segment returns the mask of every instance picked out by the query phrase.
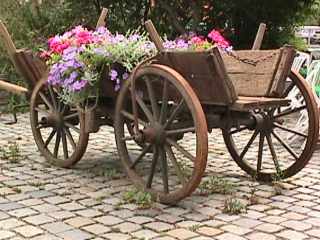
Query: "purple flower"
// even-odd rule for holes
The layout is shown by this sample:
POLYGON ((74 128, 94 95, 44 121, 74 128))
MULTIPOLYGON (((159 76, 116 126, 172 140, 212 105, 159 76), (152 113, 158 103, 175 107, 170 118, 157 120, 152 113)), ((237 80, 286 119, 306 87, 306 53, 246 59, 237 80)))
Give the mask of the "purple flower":
POLYGON ((110 54, 110 53, 107 52, 106 49, 102 48, 96 48, 92 50, 94 51, 94 53, 100 56, 106 57, 111 55, 110 54))
POLYGON ((140 36, 139 34, 134 34, 130 36, 129 37, 129 41, 133 41, 134 42, 139 40, 140 36))
POLYGON ((176 48, 176 44, 175 41, 172 41, 168 40, 166 41, 165 41, 163 45, 164 45, 164 48, 168 49, 172 49, 176 48))
POLYGON ((116 70, 112 69, 111 69, 109 73, 109 75, 112 81, 115 81, 116 80, 118 76, 118 72, 116 70))
POLYGON ((127 80, 129 77, 129 75, 126 71, 122 76, 123 81, 124 80, 127 80))
POLYGON ((188 43, 182 39, 178 39, 176 42, 176 48, 181 49, 185 49, 189 47, 188 43))
POLYGON ((88 82, 85 80, 79 80, 81 81, 77 81, 72 84, 69 89, 72 91, 79 91, 83 89, 87 84, 88 82))

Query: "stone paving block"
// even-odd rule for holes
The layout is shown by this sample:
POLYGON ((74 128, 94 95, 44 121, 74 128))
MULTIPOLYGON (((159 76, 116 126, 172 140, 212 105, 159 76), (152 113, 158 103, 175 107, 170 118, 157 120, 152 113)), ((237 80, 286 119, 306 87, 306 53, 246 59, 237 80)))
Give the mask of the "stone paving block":
POLYGON ((281 232, 276 234, 276 235, 285 239, 292 240, 292 239, 297 240, 302 240, 308 238, 308 236, 303 233, 297 232, 298 231, 289 230, 285 230, 281 232))
POLYGON ((129 222, 125 222, 120 224, 119 224, 111 227, 111 231, 114 231, 116 228, 116 230, 121 232, 124 233, 131 233, 141 229, 143 227, 140 225, 129 222))
POLYGON ((274 235, 265 233, 258 232, 254 232, 246 236, 247 239, 252 240, 275 240, 277 239, 274 235))
POLYGON ((59 233, 58 236, 61 237, 66 240, 85 240, 89 239, 93 237, 92 235, 86 232, 82 231, 78 229, 74 229, 76 230, 69 230, 65 232, 59 233))
POLYGON ((7 219, 0 221, 0 229, 5 230, 13 229, 20 226, 24 225, 24 223, 23 222, 13 218, 9 218, 11 219, 7 219))
POLYGON ((17 218, 21 218, 37 214, 37 211, 34 210, 30 208, 22 208, 20 209, 13 210, 9 212, 8 213, 8 214, 17 218))
POLYGON ((51 192, 43 190, 39 190, 37 191, 28 192, 28 195, 33 198, 44 198, 55 195, 51 192))
POLYGON ((198 236, 198 234, 189 230, 187 230, 182 228, 179 228, 172 230, 166 233, 169 235, 178 239, 187 239, 192 238, 198 236))
POLYGON ((123 210, 111 211, 110 213, 111 215, 121 218, 125 219, 128 218, 133 217, 135 215, 134 212, 131 211, 127 209, 121 209, 123 210))
POLYGON ((155 218, 161 221, 173 224, 179 222, 183 220, 183 218, 181 218, 181 217, 169 214, 162 214, 158 216, 155 218))
POLYGON ((141 216, 136 216, 129 218, 126 220, 137 224, 142 224, 154 221, 154 219, 149 217, 141 216))
POLYGON ((250 232, 252 232, 252 229, 250 229, 242 227, 236 225, 228 224, 229 225, 225 225, 221 227, 221 229, 227 232, 228 232, 238 235, 244 235, 250 232))
POLYGON ((19 203, 24 205, 27 206, 31 206, 40 205, 44 203, 45 202, 40 199, 27 199, 25 200, 19 202, 19 203))
POLYGON ((2 230, 0 230, 0 239, 3 240, 1 239, 6 239, 13 238, 15 235, 15 233, 10 231, 2 230))
POLYGON ((301 220, 307 218, 307 216, 305 215, 294 212, 288 212, 286 213, 281 215, 281 216, 290 220, 301 220))
POLYGON ((223 231, 217 228, 216 228, 205 226, 201 227, 200 227, 195 231, 198 233, 202 235, 212 237, 217 235, 223 232, 223 231))
POLYGON ((46 233, 39 236, 31 238, 33 239, 31 240, 66 240, 59 237, 55 236, 51 234, 46 233))
POLYGON ((32 206, 32 208, 41 213, 44 213, 55 212, 62 209, 60 209, 60 208, 56 206, 51 204, 45 204, 47 203, 39 205, 32 206))
POLYGON ((118 224, 122 222, 123 222, 123 220, 119 218, 112 216, 104 216, 102 217, 96 218, 95 220, 107 226, 110 226, 118 224))
MULTIPOLYGON (((125 240, 132 239, 130 235, 125 234, 121 233, 108 233, 102 236, 105 238, 111 240, 125 240)), ((149 239, 145 237, 144 239, 149 239)))
POLYGON ((218 215, 216 215, 215 218, 216 219, 226 222, 230 222, 240 218, 240 216, 236 215, 220 214, 218 215))
POLYGON ((37 227, 31 226, 32 225, 27 225, 25 226, 19 227, 14 229, 14 231, 15 231, 24 237, 29 238, 34 237, 43 233, 43 230, 37 227))
POLYGON ((10 217, 9 215, 1 211, 0 212, 0 220, 2 220, 6 219, 10 217))
POLYGON ((85 209, 85 207, 75 202, 69 202, 71 203, 60 204, 59 207, 67 211, 75 211, 83 209, 85 209))
POLYGON ((314 230, 307 231, 306 234, 310 235, 317 238, 318 239, 320 239, 320 229, 312 229, 314 230))
POLYGON ((71 212, 67 211, 62 211, 64 210, 60 211, 59 211, 47 213, 49 216, 58 220, 63 220, 71 218, 75 216, 75 214, 71 212))
POLYGON ((55 234, 67 231, 72 229, 72 226, 66 224, 62 222, 55 222, 53 223, 49 223, 41 226, 43 229, 51 233, 55 234))
POLYGON ((17 209, 24 208, 25 206, 21 204, 13 202, 8 202, 10 203, 4 203, 0 204, 0 210, 3 211, 7 212, 8 211, 17 209))
POLYGON ((156 222, 152 222, 144 225, 144 227, 145 227, 157 232, 162 232, 170 230, 174 228, 172 224, 164 223, 165 222, 154 221, 156 222))
POLYGON ((89 225, 94 223, 94 221, 89 218, 81 217, 76 217, 69 219, 64 222, 76 228, 79 228, 84 226, 89 225))
POLYGON ((177 227, 182 228, 192 228, 194 227, 203 225, 203 223, 201 222, 188 220, 186 221, 182 221, 176 224, 177 227))
POLYGON ((146 229, 142 230, 140 230, 131 234, 133 236, 139 239, 151 239, 156 237, 160 235, 159 234, 153 231, 146 229))
POLYGON ((50 197, 43 199, 43 200, 51 204, 58 204, 65 203, 71 200, 68 199, 60 196, 52 196, 54 197, 50 197))
POLYGON ((91 209, 84 209, 86 210, 81 210, 76 212, 76 214, 77 214, 84 217, 91 218, 97 217, 103 215, 103 213, 97 210, 91 209))
POLYGON ((278 232, 283 229, 283 227, 279 225, 275 224, 268 223, 264 223, 259 225, 258 226, 254 228, 263 232, 272 233, 278 232))
POLYGON ((44 214, 41 214, 37 215, 24 218, 23 220, 31 224, 36 225, 34 226, 41 225, 47 223, 49 223, 55 221, 55 219, 48 216, 44 214))
POLYGON ((237 220, 236 220, 231 223, 238 225, 239 226, 241 226, 247 228, 253 228, 263 223, 261 221, 247 218, 242 218, 237 220))
POLYGON ((281 225, 282 226, 293 229, 293 230, 300 231, 304 231, 308 229, 312 228, 312 224, 307 223, 300 221, 292 220, 288 220, 290 221, 282 222, 281 225))
POLYGON ((240 236, 235 235, 230 233, 224 233, 224 234, 217 236, 216 239, 221 240, 245 240, 245 238, 240 236))
POLYGON ((110 228, 105 226, 101 224, 91 224, 93 225, 86 226, 82 228, 84 230, 90 233, 97 235, 101 235, 105 233, 110 232, 111 230, 110 228))

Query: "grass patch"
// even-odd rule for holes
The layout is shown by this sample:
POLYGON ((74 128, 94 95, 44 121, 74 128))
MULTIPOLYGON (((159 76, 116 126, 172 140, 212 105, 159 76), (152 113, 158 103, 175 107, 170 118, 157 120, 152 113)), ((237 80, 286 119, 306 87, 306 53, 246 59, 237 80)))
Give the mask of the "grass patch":
POLYGON ((238 199, 231 197, 232 198, 227 198, 224 203, 224 206, 223 213, 226 213, 232 215, 236 215, 241 213, 245 213, 247 209, 247 206, 244 204, 238 199))
POLYGON ((12 163, 18 163, 21 159, 21 154, 19 146, 16 142, 11 142, 13 143, 9 143, 8 146, 4 147, 0 147, 0 155, 2 159, 8 160, 12 163))
POLYGON ((231 182, 228 180, 221 177, 213 176, 210 177, 210 178, 204 181, 199 185, 200 193, 202 195, 207 195, 215 193, 225 194, 229 194, 234 192, 235 185, 231 182))
POLYGON ((147 192, 141 191, 135 188, 133 189, 128 191, 123 194, 123 199, 124 203, 132 203, 138 205, 138 206, 140 209, 144 209, 151 208, 153 204, 153 199, 151 194, 147 192))

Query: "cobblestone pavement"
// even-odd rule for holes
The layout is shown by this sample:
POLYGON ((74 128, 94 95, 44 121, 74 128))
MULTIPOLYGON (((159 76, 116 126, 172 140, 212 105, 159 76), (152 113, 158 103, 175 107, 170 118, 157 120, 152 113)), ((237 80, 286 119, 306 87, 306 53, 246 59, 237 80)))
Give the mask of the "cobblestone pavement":
POLYGON ((320 172, 320 151, 316 152, 312 160, 305 169, 294 177, 276 185, 264 185, 253 181, 241 171, 231 159, 222 142, 216 143, 214 140, 215 136, 210 135, 210 152, 206 174, 220 176, 236 185, 234 198, 240 199, 240 202, 247 205, 247 211, 237 215, 229 215, 222 212, 226 200, 231 195, 213 194, 204 196, 197 192, 174 207, 155 203, 151 209, 139 209, 136 205, 123 202, 123 193, 133 187, 122 172, 118 157, 112 128, 105 127, 97 134, 92 134, 85 157, 72 169, 62 169, 46 165, 44 159, 37 151, 30 129, 28 115, 20 115, 18 124, 8 126, 4 124, 6 116, 0 118, 0 145, 5 146, 11 141, 17 142, 21 152, 16 161, 0 159, 0 239, 35 239, 68 239, 73 240, 96 239, 156 239, 160 240, 181 239, 205 240, 206 239, 230 240, 253 239, 267 240, 276 239, 320 239, 320 172), (101 173, 115 169, 118 173, 111 177, 101 173))

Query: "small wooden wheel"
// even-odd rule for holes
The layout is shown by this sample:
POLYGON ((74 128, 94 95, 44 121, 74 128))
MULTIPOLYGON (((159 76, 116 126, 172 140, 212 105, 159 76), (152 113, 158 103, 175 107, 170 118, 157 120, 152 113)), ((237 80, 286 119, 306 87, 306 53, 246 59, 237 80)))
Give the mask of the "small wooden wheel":
POLYGON ((39 150, 49 162, 60 167, 70 167, 79 161, 85 152, 87 146, 89 135, 84 129, 84 114, 79 112, 76 108, 63 104, 59 99, 54 88, 51 86, 46 84, 46 77, 36 85, 32 94, 30 104, 30 117, 31 127, 35 141, 39 150))
POLYGON ((290 107, 283 107, 255 110, 261 117, 256 121, 259 122, 254 129, 250 129, 246 126, 241 126, 236 129, 227 129, 223 130, 223 136, 227 147, 231 155, 237 164, 246 172, 258 180, 265 181, 272 181, 287 178, 296 174, 306 165, 311 158, 316 145, 319 134, 319 118, 315 100, 311 90, 303 78, 295 72, 291 72, 289 77, 286 83, 286 87, 282 97, 292 99, 290 92, 294 92, 297 99, 293 101, 290 107), (303 116, 304 119, 303 124, 299 124, 299 129, 297 126, 303 116))
POLYGON ((166 204, 173 204, 191 194, 199 184, 206 166, 208 147, 207 124, 200 102, 191 87, 182 76, 167 66, 158 65, 157 64, 142 67, 138 69, 132 81, 127 81, 120 91, 117 101, 115 115, 115 132, 117 147, 121 160, 128 175, 137 187, 151 193, 159 201, 166 204), (128 131, 126 126, 130 121, 133 129, 128 131), (184 138, 178 136, 186 135, 184 138))

